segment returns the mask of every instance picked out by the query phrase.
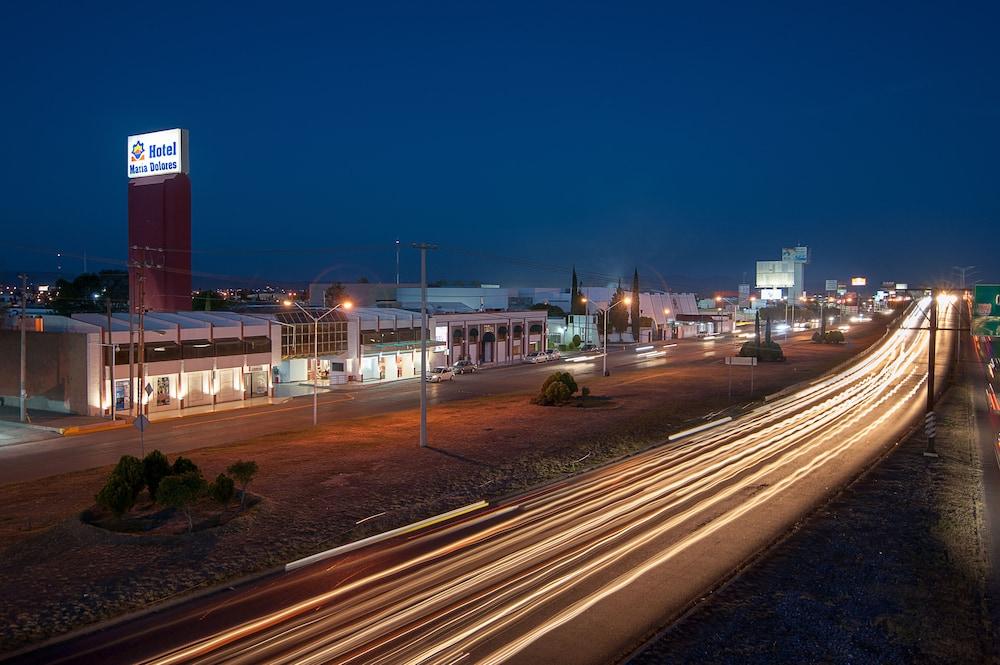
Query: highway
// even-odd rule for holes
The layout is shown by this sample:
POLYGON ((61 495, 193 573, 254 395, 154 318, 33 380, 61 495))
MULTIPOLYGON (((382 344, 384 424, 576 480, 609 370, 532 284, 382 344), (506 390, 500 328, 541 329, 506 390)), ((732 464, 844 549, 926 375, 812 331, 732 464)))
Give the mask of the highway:
MULTIPOLYGON (((2 430, 5 434, 22 437, 22 443, 0 446, 0 484, 25 481, 62 473, 113 464, 124 454, 139 455, 138 432, 131 427, 70 437, 9 427, 2 430)), ((206 446, 219 446, 244 440, 248 437, 310 428, 312 421, 312 397, 304 396, 278 404, 154 421, 145 434, 145 450, 157 448, 166 453, 174 454, 206 446)), ((591 354, 582 362, 557 361, 538 364, 521 364, 488 369, 474 375, 460 375, 452 382, 428 385, 429 405, 499 394, 537 390, 546 376, 557 369, 572 372, 579 381, 601 377, 602 367, 600 354, 591 354)), ((321 426, 328 426, 342 420, 369 416, 416 408, 419 402, 419 382, 414 379, 372 386, 358 387, 351 386, 322 393, 319 398, 319 421, 321 426)), ((631 349, 609 351, 608 369, 615 373, 695 363, 717 363, 723 355, 732 355, 744 339, 710 342, 694 339, 655 343, 660 355, 647 355, 641 358, 631 349)), ((789 338, 788 344, 808 344, 812 330, 789 338)))
MULTIPOLYGON (((22 658, 25 662, 272 663, 604 663, 620 661, 643 640, 783 534, 806 513, 876 459, 921 419, 926 387, 926 298, 905 317, 902 325, 853 364, 727 424, 492 507, 479 514, 189 602, 48 647, 22 658)), ((943 385, 952 333, 941 332, 937 372, 943 385)), ((953 317, 948 306, 941 306, 940 321, 946 327, 953 317)))

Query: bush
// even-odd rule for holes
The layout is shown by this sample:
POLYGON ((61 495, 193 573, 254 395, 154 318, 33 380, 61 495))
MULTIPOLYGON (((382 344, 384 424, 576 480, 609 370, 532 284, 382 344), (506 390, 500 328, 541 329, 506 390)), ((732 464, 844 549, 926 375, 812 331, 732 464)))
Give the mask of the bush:
POLYGON ((541 388, 540 392, 532 401, 537 404, 546 406, 557 405, 565 402, 569 400, 573 394, 577 392, 578 387, 572 375, 568 372, 554 372, 546 379, 541 388))
POLYGON ((826 332, 826 343, 845 343, 845 337, 842 331, 838 330, 835 330, 826 332))
POLYGON ((182 456, 179 456, 175 461, 172 467, 170 475, 180 475, 191 472, 198 472, 199 470, 197 466, 189 459, 182 456))
POLYGON ((205 490, 205 481, 197 471, 190 471, 183 474, 171 475, 163 478, 158 489, 159 502, 164 505, 181 510, 184 514, 188 521, 189 531, 193 531, 193 522, 190 510, 191 506, 205 490))
POLYGON ((572 339, 572 344, 574 348, 578 348, 581 344, 582 343, 582 339, 579 334, 575 334, 572 339))
POLYGON ((239 460, 227 468, 227 472, 241 485, 241 510, 245 509, 246 491, 248 486, 258 472, 258 466, 256 462, 252 460, 247 461, 239 460))
POLYGON ((163 478, 171 474, 171 468, 167 458, 163 453, 158 450, 153 450, 145 456, 142 462, 143 477, 150 494, 150 498, 155 501, 159 484, 163 478))
POLYGON ((743 344, 738 355, 742 357, 755 357, 762 361, 780 361, 785 360, 781 347, 776 342, 767 343, 763 343, 758 347, 752 340, 743 344))
POLYGON ((210 485, 208 491, 212 499, 226 507, 228 506, 235 493, 235 484, 232 478, 224 474, 220 473, 210 485))
POLYGON ((97 504, 102 507, 111 511, 116 517, 120 517, 131 509, 135 501, 132 487, 126 479, 115 473, 111 473, 104 486, 95 497, 97 504))
POLYGON ((142 462, 136 457, 129 455, 123 455, 113 470, 111 475, 117 475, 125 484, 130 489, 133 503, 145 485, 142 462))
POLYGON ((583 398, 585 398, 589 397, 591 393, 591 389, 587 386, 583 386, 581 390, 581 394, 583 398))
POLYGON ((822 336, 821 336, 820 332, 817 331, 812 334, 812 341, 817 343, 822 342, 824 341, 822 336))

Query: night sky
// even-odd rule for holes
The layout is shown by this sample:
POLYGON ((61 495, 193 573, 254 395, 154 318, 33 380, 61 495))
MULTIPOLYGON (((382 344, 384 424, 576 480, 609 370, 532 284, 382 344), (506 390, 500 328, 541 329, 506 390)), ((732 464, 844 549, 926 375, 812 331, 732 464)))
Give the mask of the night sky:
MULTIPOLYGON (((123 265, 126 248, 126 135, 176 126, 190 129, 195 281, 342 279, 394 280, 394 239, 441 243, 431 260, 430 278, 566 285, 571 264, 592 284, 639 269, 650 286, 710 283, 729 289, 760 259, 778 259, 782 245, 808 244, 815 258, 807 273, 810 287, 855 274, 914 282, 951 277, 951 265, 977 264, 977 278, 1000 282, 1000 110, 1000 4, 789 3, 748 10, 743 3, 632 3, 359 3, 307 8, 281 2, 213 9, 210 3, 124 3, 119 5, 31 2, 6 5, 0 33, 3 137, 0 270, 54 271, 56 250, 66 252, 64 272, 78 273, 86 250, 90 269, 123 265)), ((415 251, 403 251, 403 281, 418 277, 415 251)))

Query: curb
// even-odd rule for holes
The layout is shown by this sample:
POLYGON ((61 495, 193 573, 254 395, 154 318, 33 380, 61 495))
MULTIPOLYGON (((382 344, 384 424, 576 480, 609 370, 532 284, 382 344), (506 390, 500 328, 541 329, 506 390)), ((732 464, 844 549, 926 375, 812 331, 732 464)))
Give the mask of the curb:
POLYGON ((131 425, 131 420, 117 420, 112 422, 100 423, 89 425, 70 426, 65 428, 59 428, 57 431, 64 436, 71 436, 80 435, 112 430, 123 429, 131 425))
POLYGON ((396 536, 422 529, 437 523, 484 508, 488 507, 489 503, 485 499, 471 504, 397 528, 337 547, 287 563, 283 569, 286 573, 313 563, 384 541, 396 536))

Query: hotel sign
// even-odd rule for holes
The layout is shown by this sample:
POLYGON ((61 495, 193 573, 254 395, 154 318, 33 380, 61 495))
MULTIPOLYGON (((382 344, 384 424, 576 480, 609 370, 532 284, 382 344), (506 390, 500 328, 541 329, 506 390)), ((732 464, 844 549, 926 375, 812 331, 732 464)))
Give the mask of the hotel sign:
POLYGON ((188 131, 180 128, 128 136, 126 150, 127 172, 128 178, 137 178, 188 172, 188 131))

